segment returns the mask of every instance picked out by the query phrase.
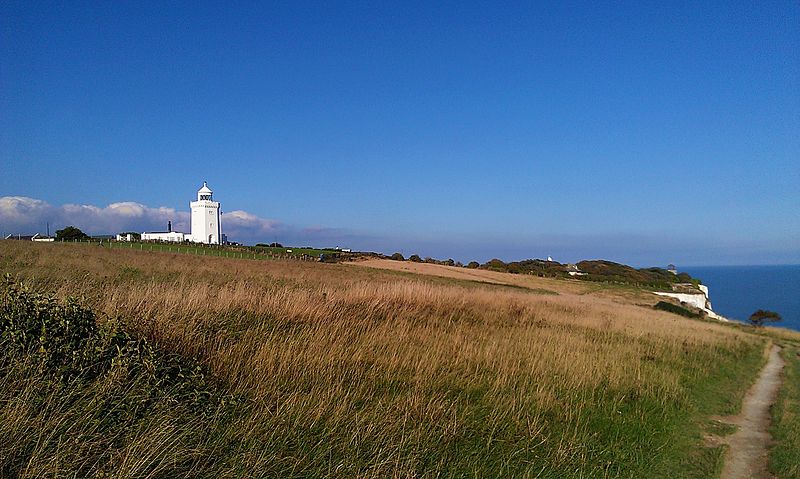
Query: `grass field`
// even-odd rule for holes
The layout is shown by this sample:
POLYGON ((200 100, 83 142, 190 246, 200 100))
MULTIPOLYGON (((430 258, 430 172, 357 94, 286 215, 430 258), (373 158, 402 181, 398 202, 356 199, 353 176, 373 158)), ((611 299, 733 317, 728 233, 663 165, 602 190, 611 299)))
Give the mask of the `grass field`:
POLYGON ((26 367, 26 357, 4 360, 0 388, 0 451, 13 449, 20 440, 37 446, 1 460, 0 471, 19 477, 41 477, 43 471, 91 471, 119 477, 148 474, 177 477, 712 477, 719 469, 722 449, 703 447, 709 416, 733 414, 764 360, 766 339, 726 325, 681 317, 637 305, 651 300, 629 289, 596 291, 572 282, 507 276, 473 278, 385 270, 354 265, 285 261, 258 261, 70 245, 1 241, 0 270, 40 291, 62 298, 73 297, 96 314, 99 324, 153 347, 152 357, 177 361, 186 370, 201 366, 201 389, 216 400, 199 420, 182 396, 140 381, 131 371, 159 371, 160 360, 138 354, 121 382, 113 359, 106 374, 51 393, 46 373, 26 367), (84 415, 94 405, 109 413, 136 403, 123 392, 152 397, 153 409, 130 416, 115 441, 102 441, 114 429, 102 418, 84 415), (43 407, 23 411, 17 397, 36 396, 43 407), (41 434, 53 423, 61 433, 41 434))

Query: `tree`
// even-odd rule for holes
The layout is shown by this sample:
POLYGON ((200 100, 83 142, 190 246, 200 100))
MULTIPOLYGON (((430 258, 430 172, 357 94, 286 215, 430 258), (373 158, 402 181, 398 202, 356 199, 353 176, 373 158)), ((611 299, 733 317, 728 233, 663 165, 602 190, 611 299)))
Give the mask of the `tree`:
POLYGON ((67 226, 66 228, 56 231, 55 239, 59 241, 63 241, 84 240, 89 239, 89 236, 79 229, 73 226, 67 226))
POLYGON ((502 272, 506 272, 508 270, 508 266, 501 260, 496 258, 489 261, 482 266, 486 269, 502 272))
POLYGON ((764 310, 759 309, 750 316, 748 320, 753 326, 758 327, 762 327, 765 322, 774 322, 781 321, 782 319, 781 315, 777 313, 772 311, 764 310))
POLYGON ((409 257, 409 259, 410 261, 419 263, 423 261, 422 260, 420 256, 416 254, 414 254, 409 257))
POLYGON ((401 253, 397 252, 393 254, 392 254, 390 258, 391 259, 397 261, 405 261, 405 259, 403 255, 401 253))
POLYGON ((467 268, 473 269, 477 269, 480 265, 477 261, 472 261, 467 264, 467 268))

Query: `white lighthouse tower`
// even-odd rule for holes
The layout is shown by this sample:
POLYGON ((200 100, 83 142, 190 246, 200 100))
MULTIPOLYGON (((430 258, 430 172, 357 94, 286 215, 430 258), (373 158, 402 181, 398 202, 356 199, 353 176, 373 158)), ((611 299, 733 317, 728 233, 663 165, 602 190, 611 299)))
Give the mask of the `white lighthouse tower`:
POLYGON ((213 192, 204 181, 202 188, 198 190, 197 201, 190 202, 191 212, 191 240, 197 243, 216 244, 220 244, 222 239, 220 217, 220 203, 212 200, 213 192))

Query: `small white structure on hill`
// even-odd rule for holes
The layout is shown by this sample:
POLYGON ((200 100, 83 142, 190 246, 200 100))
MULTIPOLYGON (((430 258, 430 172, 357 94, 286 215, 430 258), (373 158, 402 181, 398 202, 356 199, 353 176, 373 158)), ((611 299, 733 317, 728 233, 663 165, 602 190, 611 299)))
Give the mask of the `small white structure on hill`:
POLYGON ((197 194, 197 200, 190 202, 191 212, 191 233, 184 233, 172 231, 171 220, 166 232, 144 232, 141 236, 141 240, 150 240, 176 242, 192 241, 196 243, 215 244, 222 244, 225 238, 221 232, 220 209, 220 203, 212 200, 213 193, 205 181, 197 194))
POLYGON ((669 264, 667 267, 667 271, 675 275, 679 274, 678 273, 676 266, 673 264, 669 264))

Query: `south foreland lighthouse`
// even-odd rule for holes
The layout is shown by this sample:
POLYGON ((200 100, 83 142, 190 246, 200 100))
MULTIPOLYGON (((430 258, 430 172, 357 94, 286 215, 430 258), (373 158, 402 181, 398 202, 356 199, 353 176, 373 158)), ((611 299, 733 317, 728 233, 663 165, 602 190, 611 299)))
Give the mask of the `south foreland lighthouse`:
POLYGON ((213 200, 213 192, 204 181, 202 188, 197 191, 197 200, 190 203, 191 211, 191 240, 196 243, 217 244, 221 244, 222 240, 220 216, 220 203, 213 200))

